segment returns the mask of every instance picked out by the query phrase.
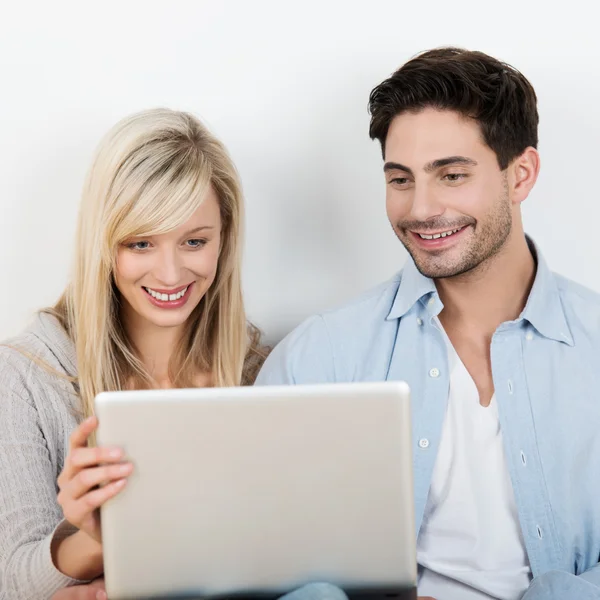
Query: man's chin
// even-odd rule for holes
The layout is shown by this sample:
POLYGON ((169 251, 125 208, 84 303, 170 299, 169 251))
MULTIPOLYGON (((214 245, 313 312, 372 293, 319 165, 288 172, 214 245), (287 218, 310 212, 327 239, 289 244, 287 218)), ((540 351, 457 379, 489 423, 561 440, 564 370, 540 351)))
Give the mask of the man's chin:
POLYGON ((470 272, 479 265, 471 265, 463 263, 458 263, 432 264, 432 261, 421 261, 415 260, 415 264, 418 271, 424 276, 431 279, 449 279, 462 276, 470 272))
POLYGON ((425 277, 433 279, 442 279, 455 277, 461 274, 465 271, 465 264, 459 264, 459 261, 452 261, 450 256, 433 256, 430 254, 424 257, 420 251, 415 254, 411 253, 413 260, 418 271, 425 277))

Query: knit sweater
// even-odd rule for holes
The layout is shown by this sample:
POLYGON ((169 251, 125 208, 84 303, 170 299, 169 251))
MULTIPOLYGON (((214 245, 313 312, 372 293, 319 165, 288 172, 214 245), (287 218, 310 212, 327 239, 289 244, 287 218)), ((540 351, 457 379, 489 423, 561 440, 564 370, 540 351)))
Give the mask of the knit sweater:
MULTIPOLYGON (((57 590, 80 582, 64 575, 54 567, 51 555, 51 540, 71 534, 76 530, 63 519, 62 511, 57 502, 57 479, 62 470, 69 448, 69 436, 81 420, 80 403, 73 384, 67 379, 77 375, 76 357, 74 344, 56 318, 41 312, 23 333, 0 346, 0 600, 44 600, 51 597, 57 590)), ((261 353, 253 352, 247 357, 245 373, 254 375, 264 359, 261 353)))

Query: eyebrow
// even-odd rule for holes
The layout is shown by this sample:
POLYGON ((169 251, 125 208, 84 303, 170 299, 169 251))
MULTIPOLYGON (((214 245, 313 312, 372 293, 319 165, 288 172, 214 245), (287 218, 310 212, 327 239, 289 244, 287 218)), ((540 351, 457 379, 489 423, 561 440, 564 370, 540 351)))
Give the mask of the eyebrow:
MULTIPOLYGON (((437 159, 430 162, 425 165, 424 170, 426 173, 430 173, 436 170, 449 165, 456 165, 477 166, 478 163, 473 159, 462 156, 452 156, 448 157, 437 159)), ((400 163, 392 162, 386 162, 383 168, 385 173, 392 170, 398 170, 406 172, 408 174, 413 175, 412 169, 400 163)))
POLYGON ((206 229, 214 229, 214 226, 210 226, 206 225, 204 226, 200 226, 193 229, 185 233, 183 237, 189 236, 199 232, 206 229))

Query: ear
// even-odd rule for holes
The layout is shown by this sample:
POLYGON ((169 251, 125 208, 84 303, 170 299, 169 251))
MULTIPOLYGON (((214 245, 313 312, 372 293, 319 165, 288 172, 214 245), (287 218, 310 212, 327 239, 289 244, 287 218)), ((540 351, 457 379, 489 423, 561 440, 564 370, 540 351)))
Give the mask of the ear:
POLYGON ((528 147, 521 155, 512 161, 508 168, 508 174, 509 184, 511 188, 511 199, 513 204, 520 204, 527 198, 531 190, 536 183, 540 168, 540 159, 538 151, 532 147, 528 147))

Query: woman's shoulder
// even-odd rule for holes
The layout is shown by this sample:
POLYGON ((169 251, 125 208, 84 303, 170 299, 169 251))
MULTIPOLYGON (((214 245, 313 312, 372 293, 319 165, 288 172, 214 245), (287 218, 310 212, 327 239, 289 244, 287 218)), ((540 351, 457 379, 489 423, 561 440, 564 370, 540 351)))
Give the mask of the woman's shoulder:
POLYGON ((272 349, 272 348, 263 343, 263 338, 261 330, 250 322, 248 325, 248 348, 245 359, 242 374, 242 379, 241 384, 244 386, 253 385, 262 366, 272 349))
POLYGON ((27 328, 17 335, 5 340, 0 343, 0 389, 21 392, 37 386, 42 386, 50 382, 56 382, 57 377, 66 382, 76 375, 74 344, 56 317, 50 314, 41 312, 37 314, 27 328))

